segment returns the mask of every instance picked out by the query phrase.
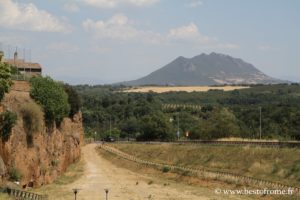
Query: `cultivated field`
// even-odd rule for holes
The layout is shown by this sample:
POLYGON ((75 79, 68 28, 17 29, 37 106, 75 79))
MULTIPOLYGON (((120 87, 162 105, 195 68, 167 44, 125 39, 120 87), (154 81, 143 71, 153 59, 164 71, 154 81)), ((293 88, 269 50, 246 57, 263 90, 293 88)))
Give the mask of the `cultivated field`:
POLYGON ((218 90, 229 91, 243 89, 249 88, 250 87, 242 86, 180 86, 176 87, 168 86, 146 86, 144 87, 136 87, 125 90, 123 91, 125 92, 129 92, 146 93, 151 91, 156 93, 175 92, 181 91, 190 92, 206 92, 210 90, 218 90))

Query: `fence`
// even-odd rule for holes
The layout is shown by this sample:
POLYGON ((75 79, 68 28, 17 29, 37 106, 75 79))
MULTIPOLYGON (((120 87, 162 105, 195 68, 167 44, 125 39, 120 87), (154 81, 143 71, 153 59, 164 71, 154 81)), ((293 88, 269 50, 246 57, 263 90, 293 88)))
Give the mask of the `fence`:
POLYGON ((283 142, 277 141, 227 141, 207 140, 179 140, 181 141, 171 142, 166 142, 152 141, 146 142, 126 141, 116 141, 119 143, 128 143, 147 144, 181 144, 208 145, 218 145, 237 146, 251 146, 279 148, 300 148, 300 142, 296 141, 289 141, 291 142, 285 141, 281 141, 283 142))
POLYGON ((262 188, 267 187, 270 189, 293 190, 295 195, 300 195, 300 187, 290 186, 275 182, 263 180, 255 178, 244 176, 239 175, 232 173, 216 171, 211 170, 207 169, 195 169, 182 166, 178 166, 159 163, 143 160, 131 155, 125 153, 110 146, 102 144, 100 147, 105 150, 118 156, 124 159, 148 166, 159 168, 164 168, 166 167, 174 171, 178 170, 188 172, 201 178, 211 179, 216 180, 233 183, 241 185, 248 185, 262 188))
POLYGON ((9 195, 14 197, 18 200, 48 200, 48 196, 46 195, 41 195, 25 191, 15 189, 7 188, 6 191, 9 195))

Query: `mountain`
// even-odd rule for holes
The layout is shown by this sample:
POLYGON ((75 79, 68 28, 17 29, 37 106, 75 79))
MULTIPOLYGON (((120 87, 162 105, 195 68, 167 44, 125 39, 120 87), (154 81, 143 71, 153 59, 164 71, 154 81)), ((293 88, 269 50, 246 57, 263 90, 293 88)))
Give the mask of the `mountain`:
POLYGON ((284 81, 270 77, 260 71, 252 65, 238 58, 234 58, 230 56, 213 52, 210 54, 202 54, 191 58, 179 57, 170 63, 146 76, 136 80, 119 83, 120 84, 131 86, 146 85, 209 85, 232 84, 268 84, 283 83, 284 81))

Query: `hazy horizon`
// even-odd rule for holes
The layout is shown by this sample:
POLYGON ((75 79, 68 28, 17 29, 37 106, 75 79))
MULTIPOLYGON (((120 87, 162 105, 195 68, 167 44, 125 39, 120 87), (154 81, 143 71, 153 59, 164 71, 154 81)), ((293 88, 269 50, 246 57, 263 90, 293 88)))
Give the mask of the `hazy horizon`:
POLYGON ((179 56, 191 57, 204 53, 216 52, 243 59, 271 77, 298 82, 300 82, 300 71, 298 55, 300 28, 299 24, 300 18, 300 2, 291 0, 285 1, 276 0, 254 1, 248 1, 230 0, 226 1, 208 0, 87 0, 72 1, 68 0, 59 1, 47 0, 43 1, 33 0, 1 0, 0 5, 0 39, 1 47, 6 53, 6 57, 11 57, 17 45, 19 54, 22 58, 25 47, 26 59, 34 62, 38 62, 43 66, 44 74, 71 84, 107 84, 137 79, 143 77, 167 64, 179 56))

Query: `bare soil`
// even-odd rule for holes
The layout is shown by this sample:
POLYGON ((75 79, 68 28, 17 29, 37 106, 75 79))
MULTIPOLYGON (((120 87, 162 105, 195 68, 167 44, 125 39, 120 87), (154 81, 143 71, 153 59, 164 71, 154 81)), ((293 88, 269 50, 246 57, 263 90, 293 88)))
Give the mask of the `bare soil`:
MULTIPOLYGON (((90 200, 105 199, 105 188, 109 189, 108 196, 110 200, 142 200, 146 199, 169 200, 204 200, 239 199, 242 197, 226 197, 214 194, 214 191, 209 189, 175 182, 162 179, 144 174, 137 173, 121 167, 119 167, 106 159, 97 153, 95 144, 90 144, 83 147, 82 151, 85 164, 85 168, 83 176, 74 182, 68 185, 62 186, 64 191, 72 191, 73 188, 79 188, 80 190, 77 197, 77 200, 90 200)), ((56 200, 61 199, 56 197, 56 200)), ((63 199, 70 199, 65 197, 63 199)))

